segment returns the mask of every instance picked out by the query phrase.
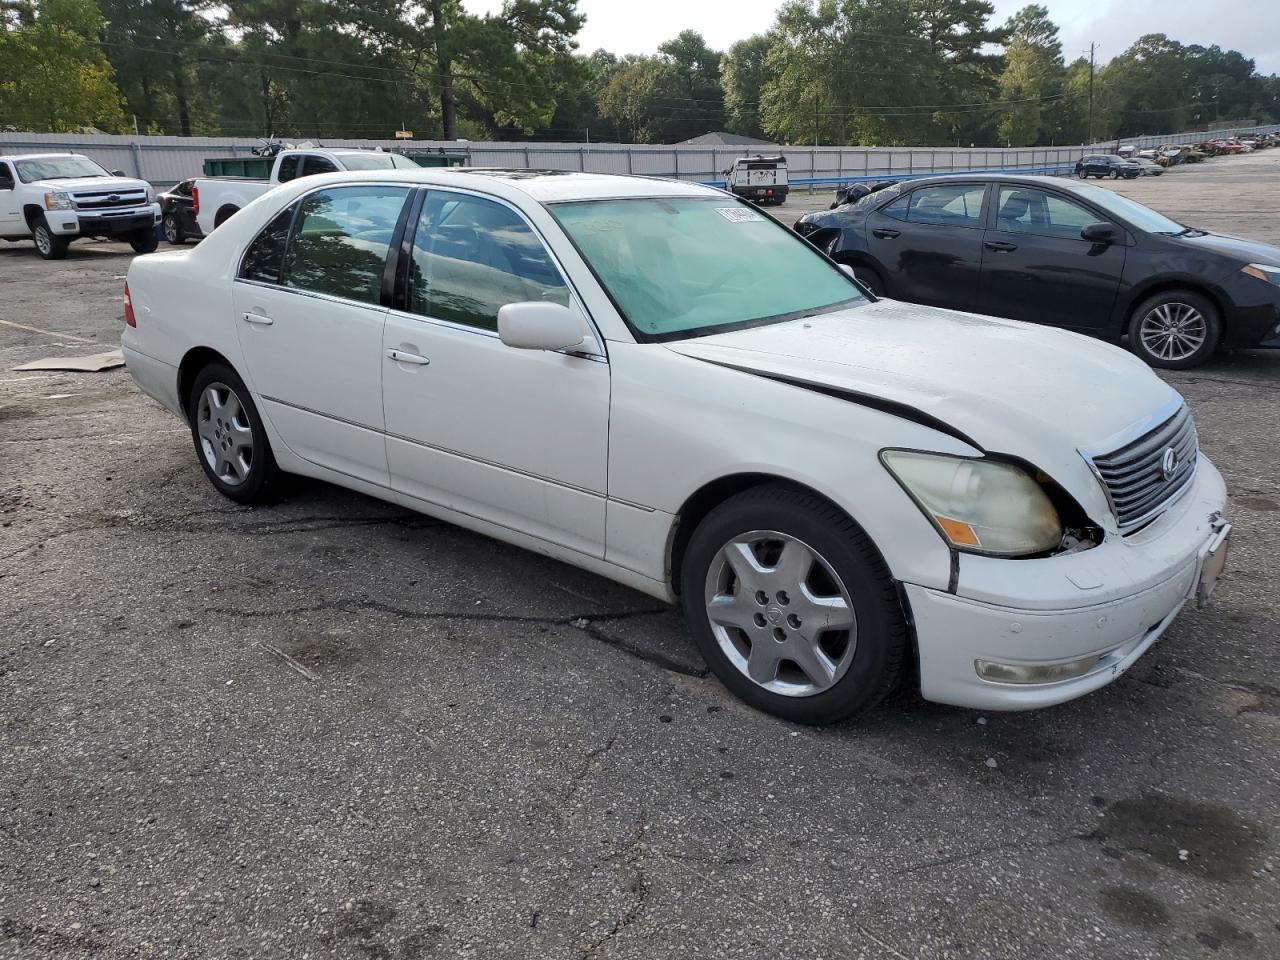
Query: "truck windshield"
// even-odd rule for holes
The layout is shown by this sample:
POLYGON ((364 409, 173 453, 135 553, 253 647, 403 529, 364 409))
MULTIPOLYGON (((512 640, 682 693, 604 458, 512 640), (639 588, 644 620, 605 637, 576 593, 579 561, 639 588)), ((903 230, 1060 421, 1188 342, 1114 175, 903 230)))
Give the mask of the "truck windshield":
POLYGON ((414 161, 397 154, 371 152, 367 154, 343 154, 340 159, 347 170, 354 171, 390 169, 414 169, 418 166, 414 161))
POLYGON ((726 197, 603 200, 554 204, 549 207, 619 308, 635 335, 643 341, 673 340, 799 318, 856 304, 865 300, 853 281, 803 240, 768 216, 726 197))
POLYGON ((76 156, 66 157, 46 157, 34 159, 17 159, 13 161, 21 180, 27 183, 42 180, 71 179, 76 178, 109 177, 110 173, 98 164, 86 157, 76 156))

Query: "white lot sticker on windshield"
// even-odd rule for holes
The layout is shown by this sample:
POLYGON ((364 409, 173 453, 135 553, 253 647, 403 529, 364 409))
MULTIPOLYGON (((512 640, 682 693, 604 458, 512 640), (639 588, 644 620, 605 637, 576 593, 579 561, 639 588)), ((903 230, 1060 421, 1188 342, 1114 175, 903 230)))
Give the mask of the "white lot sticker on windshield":
POLYGON ((715 208, 718 213, 727 220, 734 223, 762 221, 764 217, 755 211, 743 208, 735 207, 733 208, 715 208))

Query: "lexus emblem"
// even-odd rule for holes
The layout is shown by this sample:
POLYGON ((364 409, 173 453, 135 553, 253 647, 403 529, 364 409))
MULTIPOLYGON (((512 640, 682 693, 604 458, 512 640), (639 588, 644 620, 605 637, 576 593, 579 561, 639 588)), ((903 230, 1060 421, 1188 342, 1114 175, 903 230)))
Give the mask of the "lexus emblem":
POLYGON ((1170 447, 1164 451, 1162 456, 1160 466, 1162 478, 1166 481, 1170 480, 1174 474, 1177 466, 1177 456, 1174 448, 1170 447))

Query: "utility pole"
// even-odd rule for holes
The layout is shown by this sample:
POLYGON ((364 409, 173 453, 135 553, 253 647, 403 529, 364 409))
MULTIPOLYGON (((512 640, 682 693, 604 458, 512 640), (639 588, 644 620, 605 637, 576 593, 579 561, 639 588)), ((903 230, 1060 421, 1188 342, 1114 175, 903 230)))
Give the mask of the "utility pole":
POLYGON ((1087 142, 1093 144, 1093 114, 1094 92, 1095 54, 1095 44, 1091 41, 1090 50, 1090 71, 1088 91, 1088 111, 1087 134, 1087 142))

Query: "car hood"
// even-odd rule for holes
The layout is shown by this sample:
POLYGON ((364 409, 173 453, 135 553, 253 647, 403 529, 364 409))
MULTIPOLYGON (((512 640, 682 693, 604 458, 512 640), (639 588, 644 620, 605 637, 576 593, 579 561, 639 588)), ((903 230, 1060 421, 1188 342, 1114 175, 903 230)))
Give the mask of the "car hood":
POLYGON ((1178 237, 1179 240, 1202 250, 1206 249, 1238 260, 1242 266, 1247 263, 1263 263, 1280 267, 1280 247, 1235 236, 1211 233, 1196 236, 1178 237))
POLYGON ((145 181, 129 178, 105 177, 84 177, 80 178, 60 179, 33 181, 32 184, 52 190, 78 191, 82 190, 109 191, 115 190, 119 191, 144 190, 149 186, 145 181))
POLYGON ((809 318, 666 344, 666 348, 686 356, 841 396, 943 428, 988 452, 1021 458, 1044 470, 1069 489, 1101 492, 1078 448, 1112 449, 1121 435, 1177 402, 1178 394, 1135 357, 1117 347, 1068 331, 882 299, 874 303, 809 318))

